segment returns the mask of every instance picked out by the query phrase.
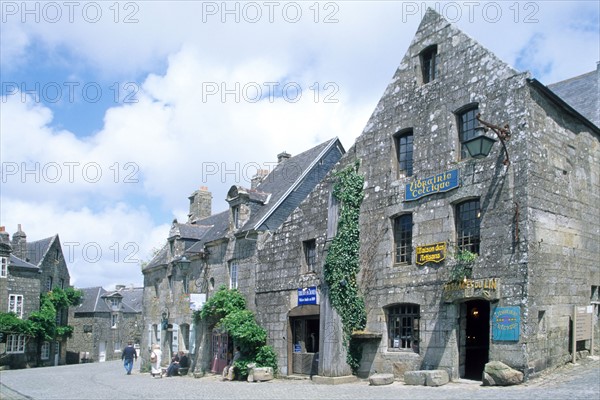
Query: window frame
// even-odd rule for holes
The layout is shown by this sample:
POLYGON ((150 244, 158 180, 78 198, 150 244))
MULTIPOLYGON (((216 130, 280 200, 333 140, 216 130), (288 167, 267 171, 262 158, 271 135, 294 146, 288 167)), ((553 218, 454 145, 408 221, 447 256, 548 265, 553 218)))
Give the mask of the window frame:
POLYGON ((438 47, 436 43, 427 47, 420 52, 419 56, 421 65, 421 69, 423 85, 436 80, 437 76, 438 54, 438 47))
POLYGON ((420 305, 413 303, 398 303, 387 306, 385 311, 387 327, 388 339, 387 345, 388 351, 412 351, 419 354, 420 328, 420 305), (398 347, 395 346, 395 340, 397 340, 398 347))
POLYGON ((8 257, 6 257, 2 256, 1 258, 0 256, 0 278, 7 278, 8 272, 8 257))
POLYGON ((47 276, 46 279, 46 291, 48 292, 52 291, 53 285, 53 277, 51 276, 47 276))
POLYGON ((6 354, 20 354, 25 353, 26 341, 25 335, 21 334, 8 334, 6 341, 6 354))
POLYGON ((396 158, 398 177, 408 177, 413 176, 414 168, 414 133, 412 128, 409 129, 401 130, 394 135, 394 140, 396 152, 396 158), (403 139, 407 141, 410 137, 410 143, 402 143, 403 139))
POLYGON ((240 218, 240 206, 238 205, 234 205, 236 206, 232 206, 232 216, 233 228, 235 229, 237 229, 241 226, 239 226, 240 218))
POLYGON ((460 144, 460 160, 465 160, 470 158, 470 157, 464 142, 476 136, 475 128, 479 125, 476 117, 479 113, 479 106, 476 102, 465 106, 455 112, 457 124, 458 136, 460 144))
POLYGON ((48 341, 44 341, 41 346, 40 351, 40 356, 41 360, 49 360, 50 358, 50 344, 48 341))
POLYGON ((229 265, 229 285, 230 289, 237 289, 238 287, 238 265, 234 262, 230 262, 229 265))
POLYGON ((310 239, 302 242, 303 248, 304 263, 306 272, 314 272, 316 268, 317 258, 317 250, 316 239, 310 239))
POLYGON ((461 251, 467 250, 476 254, 480 254, 481 234, 481 223, 480 198, 468 199, 460 202, 455 205, 455 216, 456 242, 457 248, 461 251), (473 221, 477 221, 477 223, 473 225, 473 221), (468 210, 463 208, 468 206, 468 210), (475 214, 474 218, 470 217, 475 214))
POLYGON ((412 247, 413 225, 412 213, 402 214, 394 217, 392 221, 393 225, 392 229, 393 233, 394 251, 394 264, 405 264, 409 265, 412 264, 412 247), (408 227, 411 229, 404 229, 408 227))
POLYGON ((111 329, 116 329, 118 326, 118 313, 111 313, 111 329))
POLYGON ((8 305, 8 312, 12 312, 16 314, 18 318, 22 319, 23 315, 24 300, 24 296, 20 294, 9 294, 8 305))

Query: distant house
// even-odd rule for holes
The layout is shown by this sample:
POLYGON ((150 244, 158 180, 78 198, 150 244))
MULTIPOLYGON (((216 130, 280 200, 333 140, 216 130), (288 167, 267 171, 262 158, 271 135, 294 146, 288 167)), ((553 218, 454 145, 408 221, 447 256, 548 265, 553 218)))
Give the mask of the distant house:
MULTIPOLYGON (((25 319, 33 312, 39 310, 40 300, 40 294, 48 292, 57 287, 64 289, 70 286, 70 277, 58 235, 35 241, 27 242, 27 236, 19 223, 17 232, 13 234, 11 242, 9 236, 4 227, 0 227, 0 311, 5 312, 14 312, 19 317, 25 319)), ((28 365, 55 365, 66 364, 66 341, 58 341, 38 343, 34 340, 23 335, 7 334, 0 344, 0 365, 9 365, 13 367, 24 367, 28 365)), ((57 321, 58 325, 68 325, 68 310, 58 310, 57 321)))
POLYGON ((179 350, 190 351, 194 369, 221 371, 227 363, 229 354, 233 353, 232 344, 225 333, 219 332, 210 326, 195 325, 191 315, 222 285, 239 290, 246 298, 249 307, 255 311, 256 267, 259 263, 257 251, 273 232, 277 230, 296 208, 330 170, 345 152, 338 138, 333 138, 293 157, 285 152, 278 154, 278 163, 272 171, 258 170, 248 189, 238 185, 232 186, 226 196, 229 209, 211 216, 211 193, 204 187, 190 195, 190 210, 188 223, 173 222, 166 244, 142 271, 144 275, 144 325, 147 331, 142 340, 142 354, 146 354, 151 345, 160 344, 164 355, 179 350))
POLYGON ((128 288, 123 285, 117 285, 114 291, 108 291, 100 287, 96 287, 80 289, 83 293, 83 302, 78 306, 70 308, 70 320, 74 330, 72 337, 68 341, 69 363, 98 361, 102 362, 121 358, 121 350, 131 341, 138 345, 141 341, 142 325, 142 298, 143 288, 128 288))

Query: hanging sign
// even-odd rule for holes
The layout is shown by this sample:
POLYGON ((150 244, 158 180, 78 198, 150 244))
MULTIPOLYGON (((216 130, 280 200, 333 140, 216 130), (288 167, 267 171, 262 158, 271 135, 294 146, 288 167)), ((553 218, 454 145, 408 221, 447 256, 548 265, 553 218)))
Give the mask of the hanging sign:
POLYGON ((494 312, 492 320, 493 325, 492 328, 492 332, 493 340, 498 341, 519 341, 520 329, 520 307, 516 306, 511 307, 497 307, 494 312))
POLYGON ((446 242, 440 242, 438 243, 421 246, 416 247, 416 265, 422 265, 428 262, 433 262, 438 263, 444 260, 446 255, 446 242))
POLYGON ((451 190, 459 187, 459 170, 455 169, 422 179, 418 179, 410 183, 406 184, 405 191, 405 200, 408 201, 416 200, 422 197, 451 190))

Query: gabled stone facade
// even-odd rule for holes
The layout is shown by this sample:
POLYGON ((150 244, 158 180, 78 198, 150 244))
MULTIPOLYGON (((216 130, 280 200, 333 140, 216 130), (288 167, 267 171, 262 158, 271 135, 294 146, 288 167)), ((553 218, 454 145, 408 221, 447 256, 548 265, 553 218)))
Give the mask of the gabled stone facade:
MULTIPOLYGON (((194 312, 221 286, 238 289, 245 296, 250 309, 258 313, 255 298, 257 281, 256 268, 260 261, 257 255, 263 244, 324 177, 345 152, 337 137, 293 157, 286 153, 278 155, 279 162, 270 173, 259 169, 250 189, 237 185, 232 186, 226 195, 229 206, 228 210, 206 217, 195 218, 196 210, 207 208, 196 203, 197 191, 190 198, 190 220, 184 224, 174 221, 166 244, 142 271, 144 275, 144 327, 146 331, 142 339, 141 353, 147 365, 150 346, 158 343, 164 355, 180 350, 190 352, 192 363, 192 370, 221 372, 233 352, 232 345, 224 335, 203 324, 195 324, 192 318, 194 312)), ((163 357, 163 362, 167 363, 170 357, 163 357)), ((204 195, 202 199, 209 199, 210 195, 204 195)))
MULTIPOLYGON (((328 302, 322 269, 332 238, 330 223, 338 216, 330 196, 335 179, 332 173, 358 161, 365 181, 360 221, 360 288, 366 304, 367 325, 353 337, 362 345, 362 360, 357 374, 394 373, 399 380, 407 370, 445 369, 453 380, 462 377, 480 379, 484 362, 497 360, 523 372, 526 378, 542 370, 570 360, 570 320, 575 306, 589 306, 593 293, 598 296, 600 245, 600 129, 530 75, 513 69, 430 9, 426 14, 408 50, 360 137, 330 173, 259 249, 256 301, 259 321, 270 331, 270 341, 279 353, 280 371, 284 374, 305 373, 333 377, 348 374, 339 318, 328 302), (507 124, 511 138, 495 145, 486 159, 472 159, 462 144, 487 121, 500 133, 507 124), (312 239, 316 244, 316 269, 307 272, 305 246, 312 239), (304 293, 314 292, 317 304, 305 305, 304 293), (476 259, 468 264, 462 260, 474 255, 476 259), (318 347, 308 343, 317 336, 318 347)), ((498 139, 490 128, 485 135, 498 139)))
POLYGON ((83 293, 82 303, 78 306, 69 308, 69 319, 74 329, 72 337, 68 341, 68 350, 71 363, 86 362, 103 362, 121 358, 121 352, 128 342, 133 341, 135 348, 139 348, 144 330, 142 319, 142 304, 143 288, 127 287, 119 284, 114 291, 107 291, 101 287, 97 287, 80 289, 83 293))
MULTIPOLYGON (((14 304, 11 299, 22 302, 22 318, 26 318, 33 312, 39 310, 41 293, 45 293, 57 287, 64 289, 70 287, 70 276, 58 235, 35 241, 28 242, 26 234, 19 224, 17 232, 13 234, 12 241, 8 241, 8 235, 2 226, 0 230, 2 246, 0 250, 0 256, 6 263, 6 273, 0 274, 0 310, 4 312, 14 310, 14 304)), ((0 364, 7 364, 12 367, 61 365, 66 363, 66 340, 40 343, 31 338, 27 338, 23 351, 10 352, 10 348, 16 346, 8 344, 6 340, 0 344, 0 354, 4 355, 0 360, 0 364)), ((58 325, 69 325, 68 310, 57 310, 58 325)))

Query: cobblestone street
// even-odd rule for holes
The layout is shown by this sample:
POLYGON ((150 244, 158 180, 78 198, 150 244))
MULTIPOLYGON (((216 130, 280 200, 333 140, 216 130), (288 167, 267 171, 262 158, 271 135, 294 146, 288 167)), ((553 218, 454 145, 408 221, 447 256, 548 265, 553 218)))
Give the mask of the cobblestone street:
POLYGON ((316 399, 476 399, 596 399, 600 397, 600 362, 598 358, 582 360, 578 365, 569 364, 553 371, 545 373, 523 385, 510 387, 482 387, 479 382, 463 380, 440 387, 425 387, 407 386, 399 382, 386 386, 371 387, 367 381, 337 385, 320 385, 307 380, 294 380, 280 379, 264 383, 223 382, 217 375, 196 379, 190 376, 158 379, 136 371, 130 376, 126 376, 120 361, 18 370, 0 371, 0 396, 3 400, 46 399, 247 399, 280 399, 293 398, 316 399))

